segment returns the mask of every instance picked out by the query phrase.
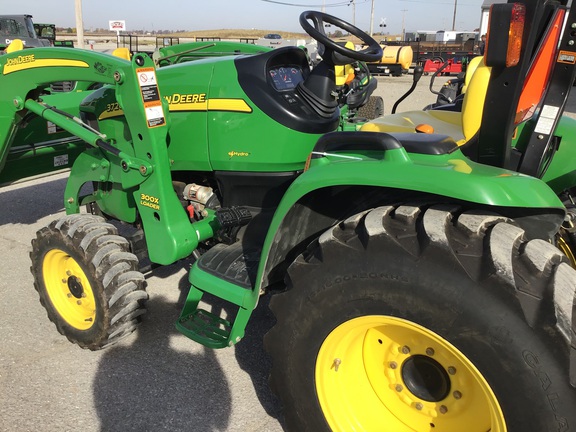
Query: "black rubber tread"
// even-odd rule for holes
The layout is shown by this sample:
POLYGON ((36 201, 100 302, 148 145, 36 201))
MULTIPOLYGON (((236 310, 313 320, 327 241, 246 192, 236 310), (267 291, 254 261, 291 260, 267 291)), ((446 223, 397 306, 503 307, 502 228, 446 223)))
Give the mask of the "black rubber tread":
POLYGON ((528 240, 523 231, 510 220, 498 215, 462 210, 453 206, 435 206, 405 205, 382 207, 356 215, 326 231, 299 256, 288 269, 287 290, 272 297, 270 307, 278 322, 265 337, 265 347, 273 362, 269 385, 283 403, 288 430, 313 431, 328 430, 314 388, 314 365, 318 350, 328 333, 339 324, 357 316, 387 314, 408 318, 423 325, 450 320, 451 315, 460 326, 461 307, 467 307, 484 328, 467 316, 469 326, 450 334, 454 322, 431 329, 463 350, 475 350, 480 359, 469 356, 492 386, 503 408, 509 432, 567 430, 570 424, 576 425, 576 393, 569 383, 568 359, 570 342, 575 337, 572 325, 572 308, 576 283, 576 272, 557 248, 543 240, 528 240), (417 312, 412 310, 423 298, 411 296, 409 279, 422 277, 416 290, 430 302, 417 312), (493 332, 493 323, 504 322, 501 332, 513 334, 508 341, 496 333, 483 342, 481 335, 493 332), (379 280, 373 281, 365 268, 377 269, 379 280), (402 306, 388 307, 388 301, 396 302, 402 306), (351 275, 347 281, 337 279, 341 275, 351 275), (442 307, 434 308, 432 302, 441 303, 442 307))
POLYGON ((260 256, 260 250, 254 249, 244 249, 242 242, 236 242, 231 245, 219 244, 213 247, 199 258, 198 263, 198 267, 206 272, 244 288, 251 289, 254 284, 260 256))
POLYGON ((138 258, 129 251, 129 242, 118 234, 115 226, 106 222, 102 217, 88 214, 76 214, 65 216, 38 231, 36 237, 32 242, 32 250, 30 254, 32 264, 31 269, 34 279, 34 285, 39 294, 40 301, 46 310, 48 317, 55 325, 58 331, 80 347, 93 350, 105 348, 117 342, 134 331, 144 312, 147 298, 145 277, 138 270, 138 258), (83 331, 70 326, 54 308, 44 285, 42 269, 42 264, 46 253, 55 248, 60 249, 72 256, 82 268, 90 282, 96 301, 96 317, 92 326, 88 329, 83 331))
POLYGON ((370 96, 367 101, 363 106, 359 107, 357 113, 357 117, 364 118, 368 120, 372 120, 381 116, 384 115, 384 102, 382 97, 378 96, 370 96))

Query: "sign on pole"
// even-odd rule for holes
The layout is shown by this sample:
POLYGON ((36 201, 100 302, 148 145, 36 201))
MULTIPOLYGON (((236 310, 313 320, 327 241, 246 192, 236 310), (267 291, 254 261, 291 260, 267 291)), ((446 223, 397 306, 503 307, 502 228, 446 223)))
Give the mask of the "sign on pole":
POLYGON ((126 29, 126 25, 125 20, 110 20, 109 23, 109 30, 114 31, 116 31, 117 37, 117 47, 119 44, 119 37, 120 31, 125 31, 126 29))

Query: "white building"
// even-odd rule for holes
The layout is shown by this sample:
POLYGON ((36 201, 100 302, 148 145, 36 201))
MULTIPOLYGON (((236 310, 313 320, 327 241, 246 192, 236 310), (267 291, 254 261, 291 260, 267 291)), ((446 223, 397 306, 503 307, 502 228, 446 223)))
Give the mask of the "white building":
POLYGON ((479 35, 483 35, 487 33, 488 27, 488 17, 490 8, 492 4, 499 3, 506 3, 506 0, 484 0, 481 6, 481 18, 479 28, 479 35))

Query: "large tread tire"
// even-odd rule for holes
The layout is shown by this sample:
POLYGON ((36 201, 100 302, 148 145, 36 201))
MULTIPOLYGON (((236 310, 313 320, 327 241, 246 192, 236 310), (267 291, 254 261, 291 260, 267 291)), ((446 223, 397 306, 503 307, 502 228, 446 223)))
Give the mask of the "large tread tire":
MULTIPOLYGON (((356 215, 328 230, 289 266, 286 291, 272 296, 270 307, 278 321, 265 337, 265 347, 272 359, 270 386, 282 401, 288 429, 296 431, 349 430, 407 431, 411 430, 446 430, 527 432, 568 430, 576 426, 576 391, 568 384, 569 345, 557 325, 571 326, 562 320, 563 308, 553 301, 575 291, 576 273, 553 245, 541 240, 527 240, 524 231, 505 218, 442 206, 405 206, 382 207, 356 215), (444 428, 441 422, 454 412, 450 407, 447 414, 438 414, 438 403, 424 402, 425 407, 437 409, 424 429, 408 426, 423 412, 408 406, 408 412, 392 412, 399 424, 384 423, 379 410, 357 413, 346 400, 369 372, 357 371, 350 388, 342 388, 326 397, 319 395, 324 384, 317 378, 329 373, 344 373, 351 363, 348 358, 334 358, 334 364, 321 364, 319 357, 334 331, 359 320, 372 317, 388 322, 399 318, 437 336, 459 352, 478 372, 479 380, 488 384, 495 404, 502 410, 490 422, 489 428, 481 428, 482 418, 470 424, 457 424, 456 428, 444 428), (334 402, 328 417, 320 400, 334 402)), ((373 373, 380 378, 380 387, 406 389, 406 383, 392 383, 387 363, 380 362, 373 373)))
POLYGON ((384 113, 384 105, 383 98, 379 96, 370 96, 367 102, 357 110, 357 117, 364 118, 368 120, 372 120, 381 117, 384 113))
POLYGON ((83 214, 67 215, 40 230, 32 242, 31 267, 35 287, 48 316, 61 334, 67 337, 69 341, 87 349, 96 350, 110 346, 132 333, 146 311, 145 304, 147 298, 145 277, 138 270, 138 259, 130 252, 128 240, 118 235, 117 228, 98 216, 83 214))

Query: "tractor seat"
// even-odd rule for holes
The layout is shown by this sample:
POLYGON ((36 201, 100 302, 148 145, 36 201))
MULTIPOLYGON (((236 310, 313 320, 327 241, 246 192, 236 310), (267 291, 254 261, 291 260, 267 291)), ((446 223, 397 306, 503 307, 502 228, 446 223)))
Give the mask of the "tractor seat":
POLYGON ((436 110, 420 111, 409 111, 380 117, 364 124, 360 130, 371 132, 396 132, 415 133, 424 130, 428 133, 432 133, 450 136, 460 146, 472 139, 477 133, 480 127, 485 99, 491 72, 491 68, 486 66, 481 57, 478 65, 473 72, 465 93, 461 112, 436 110))
MULTIPOLYGON (((353 64, 347 64, 345 65, 335 65, 335 83, 338 88, 350 83, 355 77, 355 72, 353 64)), ((354 51, 354 44, 350 41, 348 41, 343 45, 347 48, 354 51)))
POLYGON ((462 89, 462 93, 465 94, 469 85, 470 85, 471 79, 474 73, 480 64, 484 65, 483 60, 483 56, 477 56, 471 59, 467 67, 464 78, 464 84, 462 89))
POLYGON ((112 55, 129 61, 131 60, 131 54, 128 48, 126 47, 120 47, 113 50, 112 55))
POLYGON ((23 50, 24 49, 24 45, 22 40, 20 39, 15 39, 6 47, 5 51, 7 54, 10 53, 23 50))

